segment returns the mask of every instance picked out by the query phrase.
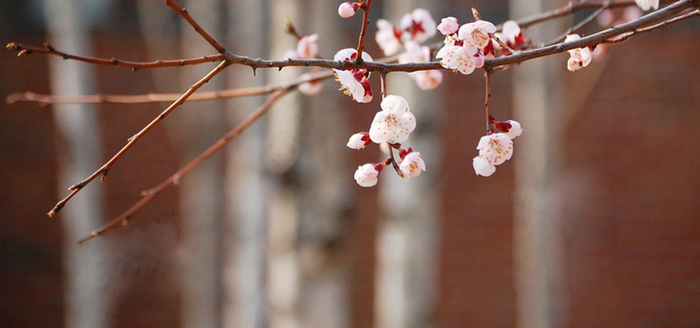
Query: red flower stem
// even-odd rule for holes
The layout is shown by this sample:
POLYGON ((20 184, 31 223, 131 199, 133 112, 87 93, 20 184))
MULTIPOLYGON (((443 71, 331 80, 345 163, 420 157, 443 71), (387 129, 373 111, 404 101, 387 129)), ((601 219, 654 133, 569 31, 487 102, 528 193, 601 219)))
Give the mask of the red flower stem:
POLYGON ((491 131, 491 118, 490 107, 491 85, 491 79, 492 71, 489 69, 485 69, 485 109, 486 129, 487 133, 491 131))

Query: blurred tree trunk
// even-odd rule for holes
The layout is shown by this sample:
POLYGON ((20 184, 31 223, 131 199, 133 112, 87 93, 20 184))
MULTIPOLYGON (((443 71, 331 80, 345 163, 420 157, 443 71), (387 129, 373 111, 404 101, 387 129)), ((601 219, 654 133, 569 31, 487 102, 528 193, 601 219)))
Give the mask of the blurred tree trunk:
MULTIPOLYGON (((294 93, 287 96, 277 103, 276 108, 267 114, 268 123, 266 153, 267 166, 274 174, 268 208, 268 228, 267 289, 269 300, 268 314, 271 328, 287 328, 300 327, 298 308, 300 281, 299 263, 296 248, 298 240, 300 205, 298 194, 298 180, 297 163, 299 155, 299 139, 300 107, 298 94, 294 93)), ((271 45, 267 58, 282 58, 286 50, 296 48, 296 40, 286 33, 285 20, 289 19, 293 22, 300 22, 300 3, 296 0, 271 0, 269 5, 270 17, 268 35, 271 45)), ((298 77, 299 70, 294 68, 286 68, 280 72, 270 73, 270 82, 278 83, 298 77)))
MULTIPOLYGON (((223 210, 223 184, 224 162, 221 153, 210 158, 182 181, 179 187, 181 212, 183 259, 183 307, 182 311, 184 327, 221 327, 221 233, 223 210)), ((178 144, 184 150, 183 165, 191 160, 221 137, 224 132, 221 125, 225 118, 222 100, 185 104, 171 116, 178 144)), ((223 29, 222 3, 218 0, 188 0, 181 3, 205 30, 217 39, 221 39, 223 29)), ((180 56, 187 58, 210 54, 214 51, 209 44, 184 21, 180 19, 181 29, 180 56)), ((180 68, 180 89, 182 92, 213 68, 214 64, 180 68)), ((223 74, 212 79, 201 91, 223 88, 225 79, 223 74)))
MULTIPOLYGON (((344 145, 350 135, 348 127, 342 123, 348 121, 342 108, 333 104, 352 101, 336 90, 338 85, 332 81, 326 81, 323 90, 316 96, 302 96, 303 133, 300 165, 302 198, 299 249, 301 277, 301 309, 302 327, 342 328, 349 326, 349 276, 347 264, 344 260, 342 248, 348 232, 349 207, 352 203, 350 184, 353 170, 349 163, 350 150, 344 145)), ((342 21, 336 14, 339 3, 325 0, 307 0, 300 3, 306 8, 315 9, 303 12, 307 16, 294 23, 303 34, 319 33, 319 52, 322 57, 331 58, 337 50, 349 46, 341 43, 342 37, 339 26, 342 21)))
MULTIPOLYGON (((379 220, 377 250, 377 279, 375 295, 376 326, 382 328, 415 327, 430 327, 436 299, 436 279, 438 267, 439 210, 440 194, 436 186, 441 160, 438 131, 441 123, 440 112, 431 109, 440 108, 440 88, 428 92, 420 90, 412 79, 405 74, 393 74, 388 77, 387 94, 396 94, 406 98, 419 126, 418 130, 412 133, 405 146, 410 146, 421 153, 426 163, 427 172, 407 183, 402 180, 388 167, 380 183, 379 207, 383 215, 379 220)), ((412 1, 390 0, 385 2, 384 16, 397 25, 403 15, 418 7, 431 8, 440 3, 436 0, 426 1, 412 1)))
MULTIPOLYGON (((60 219, 64 228, 64 250, 66 310, 65 323, 67 327, 91 328, 108 327, 110 323, 111 294, 107 291, 109 254, 104 240, 99 239, 83 245, 77 245, 75 241, 87 235, 90 231, 104 222, 104 216, 101 210, 103 194, 98 182, 93 183, 71 201, 60 213, 60 219)), ((101 145, 96 108, 92 105, 63 104, 54 106, 54 116, 60 140, 59 145, 59 198, 66 195, 65 187, 74 184, 90 174, 101 165, 101 145)), ((48 40, 73 53, 88 55, 92 52, 87 21, 90 15, 83 0, 46 0, 44 6, 48 32, 48 40)), ((77 95, 94 93, 95 80, 90 66, 73 61, 66 61, 53 56, 49 59, 51 90, 53 94, 64 95, 77 95)))
MULTIPOLYGON (((236 139, 226 150, 228 164, 226 174, 226 197, 229 201, 226 210, 226 234, 223 270, 223 279, 225 294, 223 301, 224 327, 258 328, 267 327, 267 305, 265 291, 266 260, 267 248, 266 238, 267 220, 268 184, 265 173, 266 118, 255 123, 236 139)), ((227 5, 230 22, 226 46, 234 53, 263 58, 267 53, 268 45, 266 39, 268 24, 268 10, 266 1, 228 0, 227 5)), ((229 87, 245 87, 258 86, 266 83, 267 70, 262 69, 257 71, 254 77, 251 68, 239 66, 227 69, 229 87)), ((231 109, 228 116, 229 128, 237 125, 263 102, 262 97, 246 97, 227 100, 227 107, 231 109)))
MULTIPOLYGON (((562 253, 563 243, 556 203, 555 177, 561 166, 562 124, 561 93, 557 86, 565 64, 551 64, 556 58, 534 60, 514 68, 512 74, 514 113, 514 119, 522 122, 526 132, 515 141, 518 157, 515 163, 514 240, 514 270, 516 297, 516 320, 518 327, 527 328, 561 327, 565 321, 566 303, 562 253)), ((560 6, 565 2, 552 0, 510 0, 511 17, 522 17, 560 6)), ((527 34, 535 43, 549 40, 565 30, 566 20, 559 20, 527 30, 527 34)))

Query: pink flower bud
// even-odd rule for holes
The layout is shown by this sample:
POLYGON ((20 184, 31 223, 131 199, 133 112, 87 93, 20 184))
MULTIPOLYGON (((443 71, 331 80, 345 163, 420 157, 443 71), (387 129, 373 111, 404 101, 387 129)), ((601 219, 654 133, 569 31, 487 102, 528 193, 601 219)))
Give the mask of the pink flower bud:
POLYGON ((354 178, 358 184, 363 187, 371 187, 376 185, 378 181, 378 177, 380 172, 377 168, 377 165, 373 164, 366 164, 359 166, 354 175, 354 178))
POLYGON ((357 10, 357 8, 350 2, 344 2, 339 6, 338 11, 340 17, 345 18, 350 18, 354 16, 357 10))
POLYGON ((442 19, 440 24, 436 28, 444 35, 451 35, 457 32, 459 28, 459 24, 456 18, 452 17, 447 17, 442 19))

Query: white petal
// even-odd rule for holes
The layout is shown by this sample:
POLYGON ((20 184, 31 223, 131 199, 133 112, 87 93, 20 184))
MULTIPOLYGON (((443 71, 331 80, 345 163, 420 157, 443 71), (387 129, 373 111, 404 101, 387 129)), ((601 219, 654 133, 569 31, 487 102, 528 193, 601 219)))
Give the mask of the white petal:
POLYGON ((385 113, 390 114, 399 114, 404 113, 409 111, 409 107, 407 101, 403 97, 396 95, 387 95, 381 102, 380 106, 385 113))
POLYGON ((495 171, 496 169, 494 165, 490 164, 486 161, 480 157, 476 156, 478 157, 474 157, 473 162, 473 167, 477 175, 482 175, 480 176, 488 177, 492 175, 495 171))

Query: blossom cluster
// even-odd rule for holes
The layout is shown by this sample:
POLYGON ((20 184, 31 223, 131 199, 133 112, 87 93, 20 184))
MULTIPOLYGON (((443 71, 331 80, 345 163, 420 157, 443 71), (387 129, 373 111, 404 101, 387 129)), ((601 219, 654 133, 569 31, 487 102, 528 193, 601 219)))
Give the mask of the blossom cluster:
POLYGON ((401 143, 405 142, 416 127, 416 118, 410 111, 408 103, 403 97, 396 95, 387 95, 380 104, 382 110, 376 113, 368 132, 359 132, 351 136, 348 141, 347 146, 353 149, 363 149, 373 142, 380 145, 388 145, 390 156, 386 161, 379 163, 369 163, 359 166, 355 173, 354 178, 359 185, 365 187, 371 187, 377 184, 379 174, 386 165, 394 164, 398 175, 405 180, 418 176, 427 168, 419 152, 414 152, 411 148, 405 149, 401 148, 401 143), (395 160, 393 154, 394 149, 398 149, 400 161, 395 160))
POLYGON ((491 131, 480 139, 476 148, 479 152, 478 156, 473 158, 473 167, 477 175, 487 177, 492 175, 496 171, 496 166, 501 164, 512 157, 513 153, 513 140, 522 133, 522 126, 516 121, 511 120, 505 121, 492 121, 493 129, 498 132, 491 131))

